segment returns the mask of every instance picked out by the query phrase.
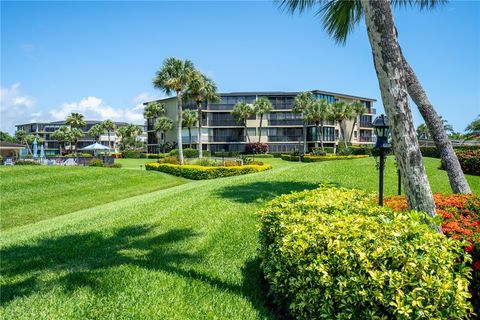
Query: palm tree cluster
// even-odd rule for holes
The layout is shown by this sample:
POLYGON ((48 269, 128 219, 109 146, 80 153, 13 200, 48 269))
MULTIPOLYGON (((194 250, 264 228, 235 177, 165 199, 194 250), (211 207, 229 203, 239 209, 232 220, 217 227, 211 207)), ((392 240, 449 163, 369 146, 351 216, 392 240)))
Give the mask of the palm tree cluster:
POLYGON ((244 127, 244 133, 246 138, 249 143, 251 142, 247 127, 247 119, 253 116, 259 116, 259 126, 258 143, 261 143, 262 131, 264 114, 265 115, 270 112, 273 108, 272 104, 267 97, 258 97, 253 104, 249 104, 244 101, 239 101, 234 107, 231 112, 232 115, 237 122, 241 123, 244 127))
MULTIPOLYGON (((348 149, 347 136, 346 120, 354 120, 348 141, 352 139, 354 129, 358 119, 361 115, 367 112, 367 108, 363 104, 358 101, 350 103, 339 101, 331 103, 324 99, 316 99, 311 92, 304 92, 297 95, 294 100, 293 109, 293 113, 302 114, 304 125, 303 129, 304 145, 304 153, 307 153, 307 125, 314 122, 316 129, 315 147, 318 147, 319 140, 322 151, 324 151, 323 138, 324 127, 325 121, 335 121, 339 123, 341 136, 343 137, 344 144, 348 149)), ((336 151, 336 147, 334 147, 334 154, 336 151)))
MULTIPOLYGON (((217 87, 214 81, 209 78, 196 69, 193 63, 189 60, 183 60, 171 57, 164 60, 162 67, 158 70, 153 81, 153 86, 161 90, 168 95, 176 92, 177 108, 177 119, 176 123, 177 129, 178 151, 179 162, 184 163, 182 135, 182 127, 187 127, 189 130, 190 146, 192 145, 191 141, 191 130, 196 122, 197 126, 197 142, 199 153, 199 158, 202 158, 202 139, 201 135, 202 117, 202 111, 203 103, 218 102, 220 98, 217 93, 217 87), (183 108, 183 104, 190 101, 195 101, 197 115, 195 118, 191 112, 184 113, 183 108), (184 117, 188 117, 185 121, 184 122, 184 117)), ((165 110, 163 105, 163 111, 158 110, 152 113, 147 104, 145 116, 156 120, 154 127, 156 132, 163 132, 163 144, 166 145, 165 136, 167 131, 174 127, 166 120, 160 117, 165 115, 165 110)))

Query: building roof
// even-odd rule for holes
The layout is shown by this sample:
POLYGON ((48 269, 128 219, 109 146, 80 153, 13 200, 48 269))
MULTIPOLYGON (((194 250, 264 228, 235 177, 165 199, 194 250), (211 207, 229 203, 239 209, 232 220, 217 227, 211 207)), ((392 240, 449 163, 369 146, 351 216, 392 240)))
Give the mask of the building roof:
MULTIPOLYGON (((253 91, 245 92, 239 92, 219 93, 220 96, 250 96, 254 95, 259 96, 297 96, 300 92, 271 91, 253 91)), ((352 99, 358 99, 366 101, 373 101, 371 102, 378 101, 375 99, 338 93, 320 90, 310 90, 309 92, 316 94, 332 95, 334 96, 347 98, 352 99)), ((172 97, 165 98, 154 101, 158 102, 167 101, 172 99, 176 99, 176 95, 172 97)), ((145 102, 144 105, 145 105, 150 102, 145 102)))
MULTIPOLYGON (((17 127, 21 126, 34 125, 65 125, 66 121, 67 120, 59 120, 61 121, 43 122, 34 122, 30 123, 20 124, 14 125, 17 127)), ((86 124, 87 125, 94 124, 98 124, 103 122, 104 121, 96 120, 85 120, 86 124)), ((125 122, 113 122, 117 125, 124 126, 129 125, 129 123, 125 122)))
POLYGON ((21 144, 12 143, 10 142, 0 141, 0 148, 25 148, 25 146, 21 144))

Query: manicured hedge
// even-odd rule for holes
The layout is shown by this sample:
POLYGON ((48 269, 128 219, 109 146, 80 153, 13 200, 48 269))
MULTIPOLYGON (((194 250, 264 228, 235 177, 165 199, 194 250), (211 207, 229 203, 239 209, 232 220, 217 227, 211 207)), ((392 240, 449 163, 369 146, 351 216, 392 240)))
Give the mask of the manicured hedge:
MULTIPOLYGON (((185 148, 184 150, 183 148, 183 154, 185 158, 198 158, 199 154, 198 150, 196 149, 185 148)), ((171 156, 178 156, 178 149, 174 149, 168 153, 171 156)), ((206 157, 210 156, 210 151, 204 150, 203 149, 202 155, 206 157)))
POLYGON ((480 176, 480 150, 470 150, 466 151, 457 151, 457 156, 463 171, 466 174, 470 174, 480 176))
POLYGON ((24 160, 16 160, 14 163, 14 165, 40 165, 40 163, 32 161, 24 160))
POLYGON ((195 180, 212 179, 252 173, 264 171, 272 168, 272 166, 268 164, 258 165, 230 166, 231 167, 217 166, 182 165, 163 163, 146 163, 145 166, 147 170, 155 170, 182 177, 195 180))
POLYGON ((258 158, 274 158, 274 155, 272 154, 243 154, 242 156, 258 158))
POLYGON ((306 155, 284 154, 282 154, 281 158, 283 159, 281 160, 292 161, 299 161, 299 157, 302 162, 320 162, 324 161, 341 160, 347 160, 364 158, 368 158, 370 156, 366 155, 349 155, 345 156, 339 155, 328 155, 324 156, 306 155))
MULTIPOLYGON (((443 218, 442 227, 444 234, 449 237, 458 240, 465 241, 464 250, 470 254, 472 258, 473 276, 470 285, 470 290, 472 294, 472 302, 475 312, 480 315, 480 196, 471 194, 451 194, 447 195, 439 194, 434 194, 434 198, 438 215, 441 214, 443 218)), ((405 196, 391 196, 385 198, 385 205, 397 211, 407 211, 407 205, 405 196)))
MULTIPOLYGON (((435 146, 421 146, 420 149, 423 157, 441 158, 439 157, 441 157, 439 152, 435 146)), ((475 151, 479 152, 480 150, 480 146, 454 146, 454 150, 457 154, 457 156, 459 152, 470 151, 475 151)))
POLYGON ((467 266, 471 260, 460 242, 446 237, 433 231, 424 221, 424 215, 413 211, 397 213, 388 208, 375 206, 375 195, 370 195, 362 191, 331 188, 321 188, 278 197, 272 201, 260 213, 261 265, 271 293, 277 304, 287 310, 288 316, 294 319, 465 319, 472 309, 469 299, 468 285, 471 269, 467 266))

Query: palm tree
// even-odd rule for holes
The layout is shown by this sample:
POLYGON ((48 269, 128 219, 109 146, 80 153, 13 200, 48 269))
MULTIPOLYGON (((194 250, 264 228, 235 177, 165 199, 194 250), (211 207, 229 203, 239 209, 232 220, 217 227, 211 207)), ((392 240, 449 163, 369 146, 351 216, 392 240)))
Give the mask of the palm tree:
POLYGON ((96 124, 92 126, 88 132, 88 136, 89 135, 95 138, 95 142, 98 142, 100 137, 105 131, 104 127, 100 124, 96 124))
POLYGON ((250 143, 250 139, 247 128, 247 119, 255 113, 251 104, 248 104, 244 101, 239 101, 234 107, 231 112, 232 116, 234 117, 236 121, 242 123, 244 127, 245 135, 247 139, 248 143, 250 143))
POLYGON ((196 104, 197 108, 197 118, 199 119, 197 125, 197 139, 199 155, 199 159, 203 157, 203 151, 201 134, 202 120, 202 102, 219 102, 220 98, 217 92, 217 87, 214 81, 210 79, 197 70, 194 70, 191 77, 186 91, 184 97, 186 101, 194 100, 196 104))
POLYGON ((269 112, 273 109, 271 102, 265 97, 259 97, 253 104, 253 111, 256 115, 260 116, 259 131, 259 144, 261 141, 262 127, 263 115, 269 112))
POLYGON ((145 106, 143 114, 145 118, 152 118, 155 120, 159 117, 165 114, 165 108, 164 104, 155 101, 151 102, 150 102, 145 106))
MULTIPOLYGON (((403 178, 409 207, 425 211, 432 215, 435 214, 434 203, 430 188, 421 159, 418 141, 415 136, 415 129, 413 125, 411 111, 406 97, 407 93, 417 105, 422 116, 425 120, 447 170, 451 187, 454 192, 463 193, 471 192, 449 139, 444 131, 439 117, 412 69, 406 60, 399 46, 397 36, 397 30, 394 24, 390 4, 387 0, 377 1, 358 0, 348 1, 329 0, 321 2, 306 0, 281 0, 280 6, 288 9, 291 13, 303 11, 319 5, 318 12, 322 17, 324 28, 338 43, 345 43, 348 35, 364 15, 378 78, 387 115, 392 121, 392 137, 394 144, 394 149, 403 178)), ((410 1, 406 0, 391 1, 395 6, 402 6, 411 5, 429 9, 445 1, 429 0, 410 1)))
MULTIPOLYGON (((338 101, 332 104, 331 112, 330 116, 333 121, 337 121, 339 124, 340 131, 341 135, 343 138, 345 147, 347 147, 346 135, 345 132, 344 125, 344 121, 352 118, 352 110, 350 106, 346 103, 342 101, 338 101)), ((335 142, 334 147, 334 153, 336 153, 336 148, 337 142, 335 142)))
POLYGON ((360 102, 359 101, 355 101, 350 104, 352 112, 352 116, 354 120, 352 128, 350 135, 349 141, 352 141, 353 133, 359 117, 360 117, 368 111, 368 108, 360 102))
MULTIPOLYGON (((52 133, 51 137, 59 142, 59 155, 62 155, 62 144, 64 144, 66 140, 67 142, 67 136, 70 129, 66 126, 62 126, 56 130, 52 133)), ((65 144, 64 146, 65 149, 65 144)))
POLYGON ((186 110, 184 111, 183 112, 183 127, 187 127, 188 128, 189 138, 189 147, 192 148, 192 139, 191 130, 193 126, 197 123, 198 119, 197 113, 193 110, 186 110))
POLYGON ((465 129, 466 133, 466 139, 476 139, 480 138, 480 115, 478 115, 476 119, 469 124, 465 129))
POLYGON ((188 85, 194 71, 194 64, 189 60, 182 60, 172 57, 165 59, 161 68, 157 72, 153 82, 154 87, 159 89, 169 95, 176 91, 177 99, 177 128, 178 150, 179 159, 180 163, 184 163, 182 139, 183 94, 188 85))
POLYGON ((66 138, 67 142, 68 140, 70 144, 70 153, 73 153, 73 148, 72 150, 73 143, 75 146, 75 152, 78 153, 78 149, 77 147, 79 138, 83 137, 84 135, 83 131, 77 128, 71 128, 68 132, 67 130, 66 138))
POLYGON ((310 105, 306 111, 306 116, 308 120, 314 122, 316 126, 317 137, 315 143, 315 147, 318 147, 318 140, 320 140, 321 148, 323 152, 324 150, 323 139, 324 121, 330 117, 331 111, 331 106, 329 102, 324 99, 319 99, 321 100, 316 100, 310 105))
POLYGON ((111 144, 110 133, 116 129, 116 125, 112 120, 106 119, 108 120, 104 120, 101 124, 102 127, 107 131, 108 141, 109 152, 110 152, 112 148, 111 144))
POLYGON ((70 125, 71 128, 80 128, 85 126, 86 124, 85 120, 83 115, 79 113, 72 113, 67 117, 66 122, 67 125, 70 125))
MULTIPOLYGON (((168 131, 173 129, 174 125, 173 126, 173 121, 167 117, 163 116, 159 118, 158 118, 155 124, 154 125, 154 130, 157 134, 161 132, 163 133, 163 148, 162 152, 165 153, 166 135, 168 131)), ((160 140, 158 137, 158 141, 159 147, 158 147, 160 150, 160 140)))
POLYGON ((128 124, 130 125, 126 126, 127 135, 132 139, 133 146, 131 147, 136 148, 136 142, 137 136, 141 134, 142 132, 141 128, 138 126, 134 124, 128 124))
POLYGON ((26 140, 27 132, 23 130, 17 130, 15 133, 15 139, 21 144, 23 144, 27 146, 28 151, 32 154, 32 152, 29 145, 26 140))
POLYGON ((312 104, 315 103, 315 99, 312 93, 308 92, 302 92, 296 96, 293 103, 292 112, 297 114, 301 114, 303 119, 303 130, 304 150, 304 154, 308 153, 307 134, 307 125, 309 121, 307 116, 308 112, 307 112, 312 104))
POLYGON ((424 139, 429 139, 430 134, 429 133, 427 126, 423 123, 416 128, 417 139, 418 138, 419 140, 424 139))

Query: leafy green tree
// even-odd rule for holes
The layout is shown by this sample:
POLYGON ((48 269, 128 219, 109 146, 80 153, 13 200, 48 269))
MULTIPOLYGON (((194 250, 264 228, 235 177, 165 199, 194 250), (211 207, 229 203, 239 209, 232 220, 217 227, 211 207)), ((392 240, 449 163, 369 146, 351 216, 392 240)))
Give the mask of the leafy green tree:
POLYGON ((188 129, 189 137, 189 147, 192 148, 192 139, 191 130, 198 120, 198 115, 196 114, 198 113, 193 110, 184 110, 183 113, 183 127, 189 128, 188 129))
POLYGON ((56 130, 51 134, 51 138, 58 141, 59 143, 59 155, 62 155, 62 144, 64 149, 65 149, 65 142, 68 141, 68 134, 70 129, 66 126, 62 126, 56 130))
POLYGON ((44 142, 43 138, 42 138, 36 134, 30 134, 26 136, 25 139, 28 145, 32 145, 36 138, 36 140, 38 145, 43 144, 44 142))
POLYGON ((74 153, 73 152, 72 146, 75 145, 75 153, 78 153, 78 140, 84 136, 84 132, 81 129, 77 128, 71 128, 67 133, 67 141, 69 141, 70 145, 70 153, 74 153))
POLYGON ((208 104, 210 102, 214 103, 220 101, 220 98, 217 92, 217 87, 214 81, 210 79, 197 70, 194 71, 191 76, 183 99, 187 101, 194 100, 197 107, 197 117, 199 120, 197 123, 197 139, 199 155, 199 159, 203 157, 203 151, 201 134, 202 120, 202 103, 205 102, 208 104))
POLYGON ((261 141, 262 129, 262 123, 264 114, 266 114, 270 112, 273 108, 273 107, 270 101, 265 97, 259 97, 253 104, 253 113, 260 117, 259 130, 259 138, 258 142, 260 143, 261 141))
POLYGON ((129 124, 126 128, 127 128, 128 135, 131 139, 132 140, 133 148, 136 148, 137 146, 137 137, 142 133, 142 129, 137 125, 133 124, 129 124))
POLYGON ((302 92, 296 96, 293 103, 292 112, 297 114, 301 114, 303 119, 303 132, 304 150, 304 154, 308 153, 307 132, 307 125, 310 121, 308 117, 308 111, 311 107, 311 105, 315 103, 315 99, 312 93, 308 92, 302 92))
POLYGON ((165 114, 165 108, 164 104, 155 101, 151 102, 150 102, 145 106, 143 114, 145 118, 151 118, 155 120, 159 117, 165 114))
POLYGON ((26 145, 27 148, 30 153, 31 154, 32 154, 32 150, 31 150, 29 145, 27 142, 26 138, 28 134, 23 130, 17 130, 15 133, 15 138, 18 143, 26 145))
POLYGON ((430 135, 427 126, 423 123, 416 128, 417 139, 429 139, 430 135))
MULTIPOLYGON (((339 123, 340 132, 342 137, 343 137, 345 147, 348 147, 347 144, 345 131, 344 126, 345 122, 344 121, 351 119, 353 115, 351 106, 346 103, 342 101, 338 101, 334 103, 333 102, 331 109, 330 118, 335 121, 339 123)), ((335 154, 336 152, 336 145, 337 143, 335 141, 334 152, 335 154)))
POLYGON ((7 132, 0 131, 0 141, 8 142, 12 143, 16 142, 16 139, 7 132))
POLYGON ((466 139, 480 139, 480 115, 478 115, 476 119, 471 122, 465 129, 466 133, 466 139))
POLYGON ((322 151, 324 151, 323 139, 324 123, 325 120, 329 119, 331 112, 331 104, 327 100, 323 99, 319 99, 310 104, 306 111, 306 116, 308 120, 314 122, 316 126, 317 137, 315 142, 315 146, 318 147, 318 140, 320 140, 321 146, 322 151))
POLYGON ((244 101, 239 101, 234 107, 231 112, 232 115, 236 121, 240 123, 244 126, 245 136, 246 137, 248 142, 251 143, 247 128, 247 119, 253 115, 255 114, 253 108, 251 104, 248 104, 244 101))
POLYGON ((115 123, 111 120, 107 119, 102 122, 101 125, 103 128, 103 129, 107 131, 108 141, 109 152, 112 150, 110 134, 115 131, 117 127, 115 123))
POLYGON ((171 57, 164 60, 162 67, 157 72, 153 82, 154 87, 159 89, 169 95, 175 92, 177 96, 177 128, 178 150, 179 159, 180 163, 184 163, 182 140, 182 136, 183 96, 194 71, 195 70, 194 65, 190 60, 183 60, 171 57))
POLYGON ((95 142, 98 142, 101 135, 105 132, 105 128, 100 124, 96 124, 92 126, 88 132, 88 136, 89 135, 95 138, 95 142))
POLYGON ((81 128, 87 125, 83 115, 79 113, 72 113, 67 117, 66 122, 67 125, 70 125, 71 128, 81 128))
MULTIPOLYGON (((159 118, 158 118, 154 126, 154 130, 157 134, 158 135, 159 133, 163 133, 163 148, 162 152, 165 153, 166 140, 166 136, 168 131, 173 129, 174 125, 172 120, 167 117, 163 116, 159 118)), ((158 143, 160 144, 160 137, 158 137, 158 143)), ((160 145, 157 147, 160 149, 160 145)))
POLYGON ((358 101, 355 101, 350 104, 352 112, 352 116, 354 120, 352 128, 350 135, 349 141, 352 141, 353 135, 353 133, 359 117, 360 117, 368 111, 367 107, 362 104, 362 103, 358 101))

